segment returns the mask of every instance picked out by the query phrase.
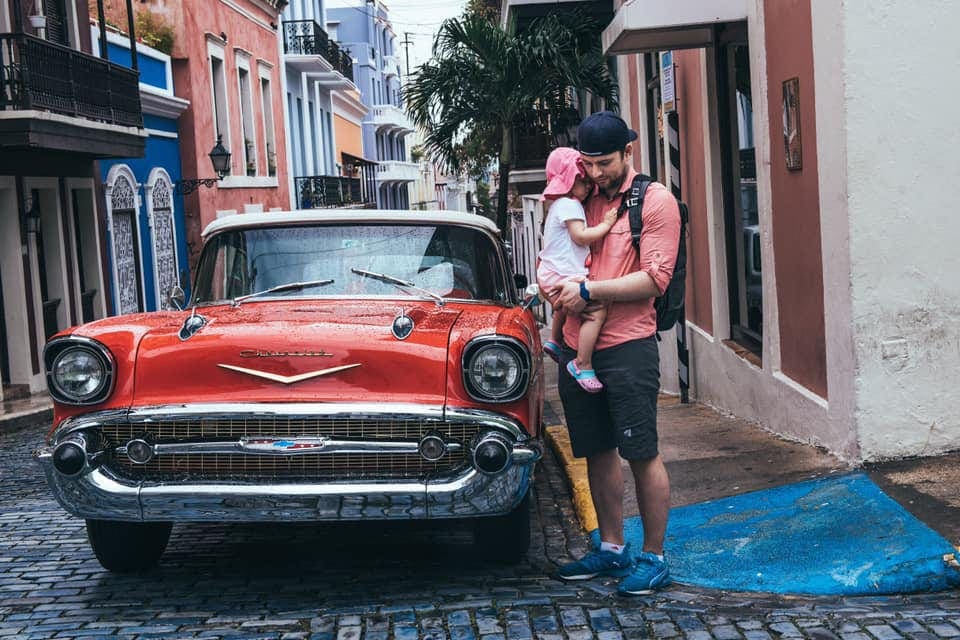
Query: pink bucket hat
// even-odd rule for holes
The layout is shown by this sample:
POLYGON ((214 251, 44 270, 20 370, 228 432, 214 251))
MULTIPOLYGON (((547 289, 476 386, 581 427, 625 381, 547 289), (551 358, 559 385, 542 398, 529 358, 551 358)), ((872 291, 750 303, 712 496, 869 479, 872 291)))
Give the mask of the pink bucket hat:
POLYGON ((579 151, 570 147, 558 147, 550 153, 546 162, 545 172, 548 183, 541 196, 541 201, 548 196, 560 196, 568 194, 572 188, 576 177, 585 175, 580 162, 581 155, 579 151))

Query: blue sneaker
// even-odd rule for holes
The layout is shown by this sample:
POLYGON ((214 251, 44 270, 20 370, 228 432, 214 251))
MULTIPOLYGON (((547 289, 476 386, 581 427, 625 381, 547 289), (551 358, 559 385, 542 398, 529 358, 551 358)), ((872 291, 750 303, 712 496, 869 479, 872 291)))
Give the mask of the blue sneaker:
POLYGON ((606 551, 596 548, 577 561, 561 566, 558 571, 558 577, 564 580, 586 580, 600 575, 620 577, 627 576, 631 572, 633 565, 628 543, 620 554, 610 551, 606 551))
POLYGON ((636 557, 633 572, 621 581, 617 591, 622 595, 643 595, 650 594, 667 585, 671 582, 668 566, 665 560, 660 560, 655 554, 648 552, 643 552, 636 557))

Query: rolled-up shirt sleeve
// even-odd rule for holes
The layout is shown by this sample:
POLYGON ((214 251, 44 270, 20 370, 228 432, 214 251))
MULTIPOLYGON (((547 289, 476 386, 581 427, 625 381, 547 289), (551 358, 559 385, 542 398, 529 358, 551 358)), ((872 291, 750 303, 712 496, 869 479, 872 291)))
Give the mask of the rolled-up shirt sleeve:
POLYGON ((665 188, 651 185, 645 195, 642 214, 643 226, 640 241, 640 269, 648 274, 653 280, 661 294, 669 284, 676 261, 679 243, 680 227, 679 206, 670 191, 665 188))

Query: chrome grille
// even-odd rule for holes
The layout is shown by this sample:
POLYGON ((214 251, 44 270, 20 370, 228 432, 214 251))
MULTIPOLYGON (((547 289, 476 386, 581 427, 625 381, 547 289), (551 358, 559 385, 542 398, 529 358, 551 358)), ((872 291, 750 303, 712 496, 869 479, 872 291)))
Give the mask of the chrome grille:
POLYGON ((103 425, 100 429, 106 438, 117 444, 123 443, 133 438, 149 435, 156 442, 175 442, 204 439, 234 440, 242 437, 265 436, 289 437, 304 436, 326 436, 337 439, 359 439, 401 441, 418 441, 428 432, 437 431, 446 438, 467 442, 478 434, 480 427, 474 422, 442 422, 422 419, 394 420, 387 418, 366 419, 346 418, 312 418, 276 416, 258 417, 242 419, 206 419, 103 425))
MULTIPOLYGON (((327 453, 291 455, 237 453, 223 454, 161 454, 144 465, 136 465, 124 455, 118 455, 108 466, 116 473, 130 479, 177 481, 196 479, 217 481, 240 480, 275 480, 291 482, 342 479, 414 479, 451 472, 470 464, 466 447, 454 452, 449 452, 437 461, 427 461, 417 454, 387 453, 327 453)), ((472 422, 441 422, 429 420, 408 420, 336 418, 313 418, 271 416, 229 420, 217 419, 103 425, 102 434, 116 447, 134 438, 147 437, 157 444, 201 440, 235 441, 245 437, 325 437, 344 439, 417 442, 429 432, 439 433, 448 441, 452 440, 467 444, 477 436, 482 427, 472 422)))

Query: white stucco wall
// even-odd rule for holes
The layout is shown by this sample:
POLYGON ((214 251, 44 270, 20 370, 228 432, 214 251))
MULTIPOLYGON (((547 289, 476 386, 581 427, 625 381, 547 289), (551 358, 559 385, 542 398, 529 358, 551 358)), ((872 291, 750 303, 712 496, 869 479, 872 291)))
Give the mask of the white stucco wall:
POLYGON ((948 2, 925 2, 921 11, 912 0, 877 0, 869 3, 852 2, 843 4, 846 147, 847 194, 853 345, 856 360, 854 417, 863 460, 928 454, 960 448, 960 390, 955 382, 960 378, 960 226, 956 192, 960 170, 960 157, 957 153, 956 101, 960 98, 960 46, 955 27, 960 21, 960 4, 948 2))

